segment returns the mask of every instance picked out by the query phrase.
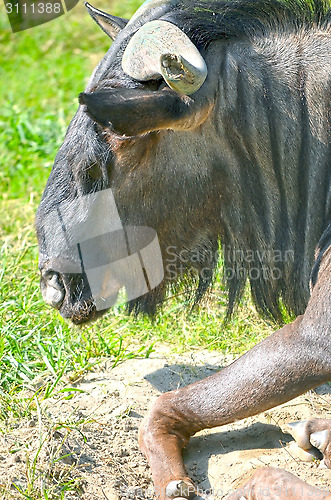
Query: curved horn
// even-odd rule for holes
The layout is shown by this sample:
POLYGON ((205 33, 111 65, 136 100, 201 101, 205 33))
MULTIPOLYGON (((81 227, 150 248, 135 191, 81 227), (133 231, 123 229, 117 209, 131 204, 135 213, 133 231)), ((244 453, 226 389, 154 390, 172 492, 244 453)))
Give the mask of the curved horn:
POLYGON ((207 76, 207 69, 205 61, 198 50, 185 33, 172 23, 165 21, 158 20, 149 22, 144 25, 134 34, 124 52, 122 60, 122 67, 125 73, 139 81, 146 81, 158 78, 162 76, 168 85, 174 90, 179 93, 189 95, 197 91, 203 84, 207 76))
POLYGON ((176 9, 175 8, 179 0, 146 0, 136 11, 130 19, 127 25, 131 25, 139 19, 146 15, 149 11, 159 9, 163 7, 169 7, 170 4, 172 9, 176 9))

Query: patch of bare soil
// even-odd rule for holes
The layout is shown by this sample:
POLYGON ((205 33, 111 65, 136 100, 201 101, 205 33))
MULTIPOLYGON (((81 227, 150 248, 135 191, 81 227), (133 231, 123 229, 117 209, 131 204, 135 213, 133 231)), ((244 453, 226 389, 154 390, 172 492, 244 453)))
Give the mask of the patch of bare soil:
MULTIPOLYGON (((77 481, 77 491, 67 491, 59 498, 91 500, 130 498, 152 498, 152 485, 149 468, 137 445, 138 427, 150 404, 158 394, 183 386, 212 374, 229 363, 233 359, 204 351, 185 356, 173 356, 163 349, 161 354, 154 353, 151 358, 129 360, 110 370, 111 363, 106 361, 95 372, 90 372, 73 385, 73 393, 66 392, 44 400, 37 409, 35 418, 29 421, 23 420, 0 437, 0 483, 4 492, 2 498, 21 498, 13 483, 24 489, 30 483, 41 491, 51 486, 59 493, 64 484, 77 481)), ((325 385, 273 410, 231 425, 201 432, 192 438, 184 452, 185 462, 189 473, 199 487, 206 490, 212 490, 217 498, 223 498, 231 490, 238 487, 248 480, 256 469, 268 465, 284 468, 311 484, 325 489, 331 485, 331 470, 319 468, 319 461, 306 463, 295 457, 289 448, 290 436, 281 431, 285 423, 314 417, 331 418, 331 385, 325 385)))

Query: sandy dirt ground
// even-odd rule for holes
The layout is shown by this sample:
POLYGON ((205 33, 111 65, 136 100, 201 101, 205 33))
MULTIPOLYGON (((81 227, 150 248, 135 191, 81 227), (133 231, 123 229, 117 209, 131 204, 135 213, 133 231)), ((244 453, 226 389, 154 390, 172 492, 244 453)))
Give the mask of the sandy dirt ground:
MULTIPOLYGON (((232 358, 204 351, 197 351, 186 356, 172 355, 165 347, 147 359, 128 360, 111 370, 111 362, 106 360, 97 368, 72 384, 73 392, 63 392, 43 401, 36 409, 36 416, 30 420, 24 419, 9 427, 0 437, 0 484, 5 492, 11 491, 14 498, 21 498, 14 488, 13 483, 23 488, 31 481, 39 485, 44 480, 45 486, 60 484, 66 477, 80 485, 76 492, 66 492, 62 498, 90 500, 133 498, 141 499, 153 498, 150 470, 137 445, 138 427, 150 404, 158 394, 186 385, 214 373, 231 362, 232 358)), ((331 418, 331 387, 329 383, 288 403, 254 417, 223 427, 201 432, 192 438, 184 452, 185 464, 190 475, 199 487, 205 490, 212 490, 215 498, 226 498, 228 492, 240 486, 249 479, 256 469, 269 465, 286 469, 312 485, 331 489, 331 470, 319 468, 319 461, 303 462, 294 455, 290 447, 291 435, 281 432, 286 423, 313 417, 331 418)))

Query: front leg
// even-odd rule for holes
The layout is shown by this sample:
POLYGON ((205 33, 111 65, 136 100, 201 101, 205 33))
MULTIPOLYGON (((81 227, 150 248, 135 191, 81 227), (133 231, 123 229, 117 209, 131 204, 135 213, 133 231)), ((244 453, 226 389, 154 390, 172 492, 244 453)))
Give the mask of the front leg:
POLYGON ((141 449, 145 454, 150 465, 157 495, 161 498, 188 497, 193 495, 190 491, 173 492, 172 482, 181 480, 192 486, 183 464, 181 451, 192 435, 203 429, 227 424, 259 413, 286 402, 299 395, 331 379, 331 301, 329 289, 322 280, 315 287, 305 314, 264 340, 233 363, 215 375, 184 388, 164 394, 157 399, 141 426, 139 440, 141 449), (170 481, 172 485, 166 490, 170 481))

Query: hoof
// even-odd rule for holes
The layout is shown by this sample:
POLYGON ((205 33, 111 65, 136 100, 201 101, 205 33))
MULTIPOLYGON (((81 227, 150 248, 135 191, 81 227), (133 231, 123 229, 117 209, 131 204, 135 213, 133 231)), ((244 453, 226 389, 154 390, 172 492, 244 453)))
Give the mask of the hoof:
MULTIPOLYGON (((214 500, 214 497, 211 495, 204 496, 199 495, 195 495, 190 497, 190 500, 214 500)), ((172 500, 188 500, 187 498, 183 497, 176 497, 172 500)))
POLYGON ((284 430, 292 435, 296 442, 299 447, 305 450, 311 449, 311 444, 309 438, 309 434, 307 426, 308 421, 300 421, 296 422, 293 422, 286 425, 284 430))
POLYGON ((294 443, 290 443, 289 450, 295 454, 299 458, 304 461, 310 461, 316 459, 320 460, 324 458, 326 466, 331 468, 330 459, 329 460, 327 449, 331 440, 330 430, 327 428, 323 428, 326 425, 324 420, 304 421, 294 422, 286 425, 283 432, 289 432, 295 440, 297 447, 294 443), (310 432, 314 427, 321 428, 323 429, 314 432, 310 432))
POLYGON ((212 495, 205 495, 201 494, 203 495, 197 495, 192 498, 192 500, 214 500, 214 496, 212 495))
POLYGON ((172 499, 177 499, 183 500, 181 499, 187 500, 192 498, 195 497, 195 493, 196 491, 193 485, 188 484, 181 480, 177 480, 179 481, 171 481, 167 486, 165 492, 166 492, 166 496, 172 499))

